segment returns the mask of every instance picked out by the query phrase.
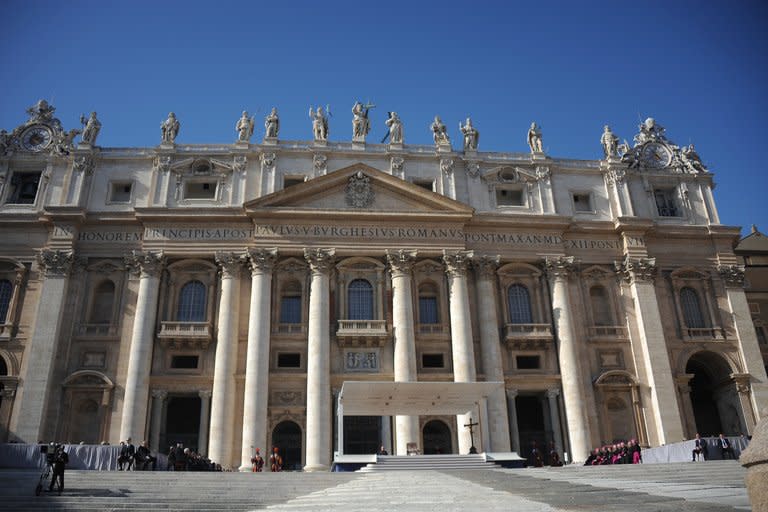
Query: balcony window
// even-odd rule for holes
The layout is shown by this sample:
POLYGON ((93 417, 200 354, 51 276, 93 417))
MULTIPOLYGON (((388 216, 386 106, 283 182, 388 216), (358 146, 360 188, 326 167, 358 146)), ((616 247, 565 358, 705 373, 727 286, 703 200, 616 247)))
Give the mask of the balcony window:
POLYGON ((280 318, 279 322, 282 324, 300 324, 302 319, 301 310, 301 284, 297 281, 290 281, 283 286, 280 303, 280 318))
POLYGON ((115 284, 110 280, 106 280, 99 283, 94 292, 89 321, 90 324, 111 324, 115 291, 115 284))
POLYGON ((37 196, 41 174, 40 172, 18 172, 13 174, 10 183, 10 188, 7 202, 10 204, 34 204, 37 196))
POLYGON ((424 283, 419 288, 419 324, 436 324, 440 323, 439 312, 436 288, 432 283, 424 283))
POLYGON ((686 327, 695 329, 698 328, 705 328, 707 327, 701 308, 699 297, 696 291, 692 288, 688 287, 683 287, 680 292, 680 299, 684 320, 686 327))
POLYGON ((184 322, 203 322, 206 318, 206 289, 204 284, 195 280, 187 283, 183 286, 179 295, 179 300, 177 310, 177 321, 184 322))
POLYGON ((678 209, 674 197, 674 189, 654 189, 654 196, 659 217, 675 217, 679 216, 678 209))
POLYGON ((13 288, 13 284, 8 280, 0 280, 0 324, 6 323, 7 319, 8 312, 12 296, 13 288))
POLYGON ((514 284, 508 288, 508 304, 510 323, 515 324, 528 324, 533 323, 529 291, 524 285, 514 284))
POLYGON ((348 285, 348 319, 353 320, 365 320, 374 319, 373 308, 373 289, 371 284, 367 280, 361 279, 355 279, 348 285))
POLYGON ((602 286, 592 286, 589 291, 593 317, 594 326, 608 326, 613 324, 613 320, 607 290, 602 286))

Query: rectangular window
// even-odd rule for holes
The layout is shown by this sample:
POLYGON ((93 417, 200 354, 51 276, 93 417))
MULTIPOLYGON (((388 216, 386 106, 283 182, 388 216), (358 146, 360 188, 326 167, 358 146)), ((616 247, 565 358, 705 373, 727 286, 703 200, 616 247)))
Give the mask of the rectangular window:
POLYGON ((297 324, 301 323, 301 296, 285 296, 281 298, 280 315, 280 323, 287 324, 297 324))
POLYGON ((8 198, 7 203, 12 204, 34 204, 36 199, 42 172, 15 172, 10 179, 8 198))
POLYGON ((132 189, 132 183, 128 182, 113 182, 111 185, 109 201, 115 203, 128 203, 131 201, 132 189))
POLYGON ((283 186, 284 189, 303 183, 306 179, 302 176, 298 177, 289 176, 285 176, 287 177, 284 177, 283 186))
POLYGON ((195 355, 174 355, 171 359, 171 363, 170 367, 173 369, 197 369, 199 362, 199 356, 195 355))
POLYGON ((536 355, 517 355, 516 358, 516 363, 517 369, 525 370, 528 369, 538 369, 541 367, 540 360, 540 356, 536 355))
POLYGON ((748 302, 750 313, 753 314, 760 314, 760 307, 759 303, 751 302, 749 304, 748 302))
POLYGON ((582 193, 574 193, 573 196, 574 212, 591 212, 594 210, 591 203, 590 195, 582 193))
POLYGON ((187 182, 185 186, 184 199, 215 199, 216 196, 217 182, 187 182))
POLYGON ((418 186, 425 189, 430 191, 434 191, 434 184, 433 180, 415 179, 417 180, 413 180, 413 183, 418 186))
POLYGON ((277 358, 277 368, 301 368, 301 357, 300 353, 278 353, 277 358))
POLYGON ((444 355, 441 353, 436 353, 430 354, 424 353, 426 354, 422 354, 422 368, 444 368, 444 355))
POLYGON ((439 324, 437 299, 436 297, 419 297, 419 323, 424 324, 439 324))
POLYGON ((654 194, 658 215, 662 217, 678 217, 679 214, 675 199, 674 189, 654 189, 654 194))
POLYGON ((520 189, 510 189, 502 188, 500 189, 496 189, 496 198, 497 206, 525 206, 523 191, 520 189))
POLYGON ((761 326, 755 326, 757 339, 760 345, 768 345, 768 341, 766 337, 765 327, 761 326))

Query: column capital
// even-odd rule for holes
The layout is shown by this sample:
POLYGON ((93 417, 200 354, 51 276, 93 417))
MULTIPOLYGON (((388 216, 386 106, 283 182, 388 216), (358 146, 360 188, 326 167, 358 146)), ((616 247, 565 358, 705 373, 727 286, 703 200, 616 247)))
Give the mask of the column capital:
POLYGON ((245 255, 239 253, 219 251, 215 253, 215 260, 218 266, 222 279, 237 278, 241 275, 241 272, 245 263, 246 259, 245 255))
POLYGON ((212 395, 212 391, 210 390, 199 390, 198 392, 198 396, 202 399, 206 400, 210 400, 210 399, 212 395))
POLYGON ((252 274, 265 273, 271 272, 277 260, 278 252, 277 248, 272 248, 268 249, 249 249, 247 253, 248 264, 252 274))
POLYGON ((467 268, 470 261, 473 256, 473 251, 465 251, 461 250, 457 251, 453 251, 443 250, 443 260, 446 266, 446 272, 449 276, 456 277, 462 277, 466 275, 467 268))
POLYGON ((695 374, 682 374, 675 376, 675 381, 677 385, 680 392, 686 394, 691 392, 690 382, 694 375, 695 374))
POLYGON ((717 270, 726 287, 739 288, 744 288, 745 269, 744 265, 718 265, 717 270))
POLYGON ((505 388, 505 390, 506 394, 509 399, 513 399, 517 397, 520 391, 516 388, 505 388))
POLYGON ((163 389, 156 389, 152 391, 152 398, 156 400, 163 401, 167 398, 168 394, 168 391, 163 389))
POLYGON ((397 251, 393 251, 387 250, 386 253, 387 260, 391 269, 392 274, 394 275, 411 274, 412 268, 417 256, 417 250, 406 250, 402 249, 397 251))
POLYGON ((745 395, 749 393, 751 388, 750 382, 751 376, 747 373, 734 373, 730 375, 734 381, 736 385, 736 389, 739 394, 745 395))
POLYGON ((626 178, 626 170, 614 168, 615 169, 609 169, 606 174, 606 181, 610 184, 620 184, 624 182, 626 178))
POLYGON ((320 274, 325 274, 329 272, 333 265, 335 258, 335 248, 304 248, 304 256, 310 267, 313 273, 320 274))
POLYGON ((655 258, 632 258, 628 255, 620 262, 615 262, 614 266, 619 277, 629 282, 645 281, 652 283, 656 276, 658 269, 655 258))
POLYGON ((166 263, 166 259, 162 251, 156 252, 145 252, 134 250, 124 256, 124 260, 127 270, 134 275, 139 274, 141 278, 150 277, 158 277, 166 263))
POLYGON ((62 277, 67 275, 71 271, 74 260, 74 253, 70 250, 67 251, 43 249, 38 252, 37 257, 37 262, 44 277, 62 277))
POLYGON ((560 395, 560 390, 557 388, 551 388, 546 390, 546 395, 549 400, 553 399, 560 395))
POLYGON ((546 275, 552 279, 567 279, 570 274, 575 270, 575 258, 572 256, 559 256, 557 257, 546 257, 544 261, 544 268, 546 275))
POLYGON ((472 258, 472 265, 479 279, 493 279, 500 262, 500 255, 493 256, 484 255, 472 258))

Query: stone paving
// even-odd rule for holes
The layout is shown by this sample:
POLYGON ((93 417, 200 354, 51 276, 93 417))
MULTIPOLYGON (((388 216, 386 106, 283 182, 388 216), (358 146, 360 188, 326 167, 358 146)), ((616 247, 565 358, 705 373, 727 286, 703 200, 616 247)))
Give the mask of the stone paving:
POLYGON ((712 461, 703 463, 520 469, 482 469, 470 471, 402 471, 367 473, 208 473, 67 471, 64 495, 48 494, 33 496, 38 472, 0 470, 0 510, 23 511, 193 511, 248 511, 252 510, 301 511, 441 511, 548 511, 729 512, 750 509, 744 484, 744 470, 734 461, 712 461))

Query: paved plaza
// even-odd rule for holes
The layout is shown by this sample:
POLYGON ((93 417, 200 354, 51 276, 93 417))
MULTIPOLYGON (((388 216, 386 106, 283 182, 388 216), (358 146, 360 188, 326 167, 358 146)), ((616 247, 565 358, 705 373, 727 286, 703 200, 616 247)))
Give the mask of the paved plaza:
POLYGON ((33 493, 38 476, 34 471, 0 471, 0 499, 4 510, 23 511, 111 511, 116 510, 147 511, 247 511, 251 510, 312 511, 475 511, 612 511, 663 512, 692 511, 723 512, 750 509, 744 482, 744 470, 734 461, 713 461, 702 463, 521 469, 485 469, 465 471, 392 471, 368 473, 206 473, 69 471, 66 475, 66 490, 62 496, 50 493, 36 498, 33 493))

